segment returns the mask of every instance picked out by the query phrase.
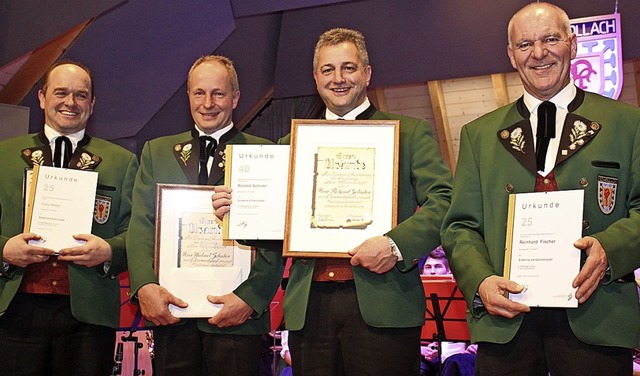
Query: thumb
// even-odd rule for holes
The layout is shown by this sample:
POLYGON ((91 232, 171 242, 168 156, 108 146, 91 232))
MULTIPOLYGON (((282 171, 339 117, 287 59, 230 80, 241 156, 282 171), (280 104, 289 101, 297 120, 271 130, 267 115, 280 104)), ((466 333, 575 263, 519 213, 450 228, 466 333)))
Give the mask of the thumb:
POLYGON ((520 293, 525 291, 526 287, 526 286, 520 284, 514 281, 508 281, 506 285, 506 290, 512 293, 520 293))
POLYGON ((224 304, 224 301, 222 297, 221 296, 207 295, 207 299, 210 303, 215 304, 224 304))
POLYGON ((587 249, 588 247, 592 245, 592 241, 587 237, 583 237, 583 238, 577 240, 572 244, 577 248, 583 250, 587 249))
POLYGON ((188 307, 188 303, 177 297, 173 296, 172 297, 169 302, 170 303, 176 306, 181 308, 185 308, 188 307))

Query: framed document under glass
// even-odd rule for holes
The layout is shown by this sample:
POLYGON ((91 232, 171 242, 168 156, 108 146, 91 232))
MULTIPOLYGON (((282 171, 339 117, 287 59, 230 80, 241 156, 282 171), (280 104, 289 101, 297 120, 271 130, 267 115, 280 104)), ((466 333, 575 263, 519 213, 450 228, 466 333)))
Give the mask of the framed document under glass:
POLYGON ((371 237, 383 235, 396 225, 397 187, 399 144, 399 120, 342 121, 292 119, 288 193, 283 252, 284 257, 302 257, 345 258, 350 257, 348 251, 371 237))
POLYGON ((231 240, 222 240, 222 229, 214 214, 211 205, 211 196, 214 192, 212 186, 168 184, 158 184, 157 189, 155 247, 155 269, 161 285, 165 287, 174 295, 187 302, 189 306, 184 309, 171 305, 169 309, 175 317, 213 317, 223 306, 208 303, 207 295, 221 295, 231 292, 248 277, 254 256, 250 247, 241 246, 231 240))

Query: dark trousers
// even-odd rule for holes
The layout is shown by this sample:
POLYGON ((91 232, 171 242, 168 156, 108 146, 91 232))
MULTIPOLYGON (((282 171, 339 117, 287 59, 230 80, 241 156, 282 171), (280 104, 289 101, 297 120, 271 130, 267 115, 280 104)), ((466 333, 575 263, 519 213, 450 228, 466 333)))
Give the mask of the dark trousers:
POLYGON ((322 375, 329 376, 355 375, 360 376, 418 375, 420 363, 420 327, 404 328, 374 328, 365 323, 358 307, 355 285, 353 281, 347 282, 316 282, 312 284, 305 325, 302 330, 289 332, 289 343, 292 359, 293 375, 300 376, 322 375))
POLYGON ((75 319, 71 313, 69 296, 29 294, 18 293, 9 306, 7 311, 0 318, 0 358, 2 362, 0 374, 5 375, 62 376, 78 375, 87 376, 109 376, 114 365, 115 329, 82 323, 75 319))
POLYGON ((475 370, 476 376, 497 376, 501 375, 536 376, 547 376, 549 373, 554 376, 587 376, 591 375, 598 376, 603 375, 632 376, 632 349, 591 345, 579 341, 572 332, 564 309, 533 308, 525 317, 521 326, 514 339, 506 344, 479 343, 475 370))
POLYGON ((261 335, 229 335, 205 333, 198 330, 196 319, 186 319, 184 324, 174 325, 154 328, 154 376, 216 376, 220 375, 231 376, 259 376, 260 368, 261 335))

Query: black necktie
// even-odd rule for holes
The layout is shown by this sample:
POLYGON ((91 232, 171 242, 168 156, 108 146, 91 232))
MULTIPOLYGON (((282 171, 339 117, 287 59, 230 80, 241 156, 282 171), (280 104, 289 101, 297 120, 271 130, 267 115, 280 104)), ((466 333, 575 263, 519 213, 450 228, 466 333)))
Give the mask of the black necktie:
POLYGON ((208 160, 216 146, 216 141, 213 137, 207 136, 199 136, 200 146, 200 164, 198 184, 202 185, 206 185, 208 180, 208 160))
POLYGON ((545 167, 545 161, 550 138, 555 138, 556 122, 556 106, 552 102, 544 101, 538 106, 538 117, 537 132, 536 136, 537 140, 536 155, 537 171, 544 171, 545 167))
POLYGON ((60 136, 55 139, 54 160, 54 167, 67 168, 72 154, 72 148, 71 141, 65 136, 60 136), (64 142, 64 152, 62 145, 64 142))

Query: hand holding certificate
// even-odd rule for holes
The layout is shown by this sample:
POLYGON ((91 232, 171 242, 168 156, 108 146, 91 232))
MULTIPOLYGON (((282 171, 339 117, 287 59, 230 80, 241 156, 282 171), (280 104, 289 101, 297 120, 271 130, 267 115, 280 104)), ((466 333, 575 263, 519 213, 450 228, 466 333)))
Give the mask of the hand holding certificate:
POLYGON ((185 309, 170 304, 169 309, 175 317, 212 317, 222 309, 221 304, 212 304, 207 299, 207 295, 223 295, 231 292, 248 278, 254 254, 250 248, 239 246, 233 241, 222 239, 222 229, 211 210, 210 201, 213 190, 211 186, 197 185, 158 184, 156 221, 155 268, 160 284, 176 296, 189 304, 185 309))
POLYGON ((506 278, 525 286, 525 290, 518 294, 509 293, 509 299, 531 306, 572 308, 578 305, 572 283, 580 268, 580 250, 574 247, 573 243, 582 237, 582 220, 584 191, 580 190, 527 193, 510 195, 509 204, 504 274, 506 278))
POLYGON ((95 201, 98 173, 93 171, 66 169, 35 165, 31 179, 31 183, 26 190, 26 198, 24 232, 31 232, 42 236, 40 241, 30 241, 31 244, 41 245, 56 251, 78 245, 79 241, 72 237, 76 234, 87 234, 91 233, 95 201))

